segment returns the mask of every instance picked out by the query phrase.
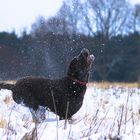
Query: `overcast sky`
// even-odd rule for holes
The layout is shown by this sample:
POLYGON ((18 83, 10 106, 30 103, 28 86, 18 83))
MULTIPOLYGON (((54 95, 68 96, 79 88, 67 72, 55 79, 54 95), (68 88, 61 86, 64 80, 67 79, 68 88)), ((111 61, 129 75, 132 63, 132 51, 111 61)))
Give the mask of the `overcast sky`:
POLYGON ((14 30, 19 33, 21 31, 25 28, 30 28, 31 24, 35 22, 36 18, 41 15, 47 18, 47 17, 55 15, 57 11, 58 11, 62 4, 62 1, 64 0, 0 0, 0 31, 12 31, 14 30))
MULTIPOLYGON (((43 16, 47 18, 56 14, 56 13, 59 9, 61 7, 62 3, 63 0, 0 0, 0 32, 3 31, 8 31, 10 32, 14 30, 19 34, 24 28, 30 29, 31 25, 32 24, 33 24, 38 16, 43 16)), ((135 3, 137 2, 140 2, 140 0, 128 0, 135 3)))

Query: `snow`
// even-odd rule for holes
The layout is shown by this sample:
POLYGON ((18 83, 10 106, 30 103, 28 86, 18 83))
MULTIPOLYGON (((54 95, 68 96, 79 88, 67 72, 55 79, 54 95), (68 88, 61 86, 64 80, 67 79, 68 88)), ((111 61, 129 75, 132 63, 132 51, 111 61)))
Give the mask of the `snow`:
POLYGON ((9 90, 3 90, 5 89, 0 90, 0 139, 5 140, 23 140, 27 139, 50 140, 113 140, 117 139, 128 140, 140 140, 140 89, 136 88, 112 87, 104 89, 102 88, 98 88, 90 86, 87 90, 82 108, 74 115, 72 121, 65 122, 64 120, 59 121, 59 117, 52 113, 53 112, 46 111, 46 120, 38 124, 33 122, 31 114, 29 108, 23 105, 15 103, 12 98, 12 92, 9 90))

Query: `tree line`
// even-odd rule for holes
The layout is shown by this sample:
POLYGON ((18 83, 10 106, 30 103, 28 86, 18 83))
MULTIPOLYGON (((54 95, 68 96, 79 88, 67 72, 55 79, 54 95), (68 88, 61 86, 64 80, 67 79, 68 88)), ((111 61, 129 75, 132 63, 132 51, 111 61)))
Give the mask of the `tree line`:
POLYGON ((33 25, 30 34, 27 34, 25 30, 19 38, 13 31, 12 33, 2 32, 0 34, 0 80, 9 79, 16 79, 22 76, 33 75, 39 76, 56 77, 60 77, 66 74, 68 65, 72 58, 80 52, 82 48, 87 48, 94 54, 96 58, 94 63, 93 68, 90 79, 97 81, 119 81, 132 82, 140 80, 140 62, 139 64, 140 56, 140 5, 131 6, 127 1, 123 0, 88 0, 84 1, 78 0, 70 0, 68 4, 65 0, 61 8, 55 16, 48 19, 46 19, 43 17, 39 17, 33 25))

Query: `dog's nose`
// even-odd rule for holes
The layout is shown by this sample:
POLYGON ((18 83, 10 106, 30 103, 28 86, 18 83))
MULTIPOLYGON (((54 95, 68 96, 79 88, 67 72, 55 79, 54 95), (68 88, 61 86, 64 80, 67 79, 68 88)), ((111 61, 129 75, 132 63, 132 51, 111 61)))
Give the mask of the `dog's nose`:
POLYGON ((91 56, 90 54, 90 58, 93 62, 95 58, 95 56, 93 54, 91 56))

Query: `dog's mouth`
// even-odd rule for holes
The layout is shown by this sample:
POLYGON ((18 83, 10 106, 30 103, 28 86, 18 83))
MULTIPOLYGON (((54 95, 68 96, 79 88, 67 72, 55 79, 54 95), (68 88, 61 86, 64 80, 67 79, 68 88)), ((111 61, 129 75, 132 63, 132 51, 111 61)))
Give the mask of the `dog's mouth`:
POLYGON ((87 64, 89 64, 89 65, 94 61, 95 57, 92 53, 91 56, 89 50, 84 48, 84 50, 83 48, 80 54, 80 56, 84 57, 85 61, 86 59, 87 64))

